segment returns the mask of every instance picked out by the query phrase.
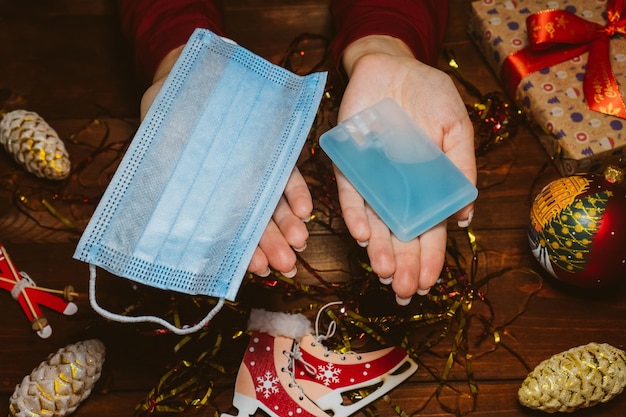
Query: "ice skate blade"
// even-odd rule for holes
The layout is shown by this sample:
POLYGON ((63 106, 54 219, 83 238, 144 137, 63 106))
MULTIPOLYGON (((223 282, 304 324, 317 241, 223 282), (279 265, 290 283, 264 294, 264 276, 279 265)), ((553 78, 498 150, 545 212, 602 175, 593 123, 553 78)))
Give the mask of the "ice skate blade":
POLYGON ((418 366, 414 361, 407 357, 406 361, 402 362, 389 373, 375 379, 370 380, 365 383, 355 385, 341 391, 333 390, 327 394, 312 401, 323 410, 331 410, 333 417, 348 417, 377 400, 389 392, 416 372, 418 366), (375 386, 381 384, 378 388, 363 398, 351 404, 344 404, 342 393, 375 386), (400 373, 394 374, 395 371, 405 367, 400 373))

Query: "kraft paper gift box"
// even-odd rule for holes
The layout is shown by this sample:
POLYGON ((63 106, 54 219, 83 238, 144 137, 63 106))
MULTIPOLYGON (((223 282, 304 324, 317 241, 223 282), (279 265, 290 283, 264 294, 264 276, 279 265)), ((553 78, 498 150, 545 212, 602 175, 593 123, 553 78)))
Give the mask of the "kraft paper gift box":
MULTIPOLYGON (((558 63, 540 67, 537 71, 526 74, 522 71, 519 85, 510 79, 510 58, 529 46, 526 20, 531 14, 552 9, 561 9, 572 13, 603 28, 607 25, 607 7, 613 2, 605 0, 572 0, 550 1, 526 0, 479 0, 472 3, 472 12, 469 22, 469 34, 502 84, 531 122, 532 127, 543 146, 553 159, 562 175, 591 172, 602 172, 607 165, 613 164, 623 166, 622 160, 626 151, 626 118, 605 114, 589 109, 583 90, 583 81, 588 68, 588 52, 584 52, 558 63)), ((605 68, 612 68, 617 84, 613 86, 624 96, 626 81, 626 38, 621 33, 610 37, 608 51, 603 58, 606 62, 605 68)), ((552 29, 558 30, 576 28, 575 24, 567 26, 569 19, 566 14, 566 22, 540 28, 544 31, 543 36, 550 38, 552 29)), ((622 102, 618 93, 612 99, 615 103, 622 102)), ((612 104, 604 108, 610 114, 614 109, 612 104)), ((570 32, 575 36, 580 35, 580 28, 570 32)), ((539 28, 535 23, 533 31, 539 28)), ((603 85, 595 85, 602 90, 603 85)), ((595 58, 593 62, 601 62, 595 58)))

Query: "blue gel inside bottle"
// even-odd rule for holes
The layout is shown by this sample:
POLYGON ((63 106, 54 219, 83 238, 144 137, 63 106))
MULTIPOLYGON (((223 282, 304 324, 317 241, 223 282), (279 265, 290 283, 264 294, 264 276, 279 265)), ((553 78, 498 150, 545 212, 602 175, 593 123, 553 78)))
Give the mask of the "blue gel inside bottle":
POLYGON ((320 146, 394 234, 402 241, 409 241, 427 231, 476 199, 478 190, 401 108, 393 99, 386 99, 344 121, 320 136, 320 146))

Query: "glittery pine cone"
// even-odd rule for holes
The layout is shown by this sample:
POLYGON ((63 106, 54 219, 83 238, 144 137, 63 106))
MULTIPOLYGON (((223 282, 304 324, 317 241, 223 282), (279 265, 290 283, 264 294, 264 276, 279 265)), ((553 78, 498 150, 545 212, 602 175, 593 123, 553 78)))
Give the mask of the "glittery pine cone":
POLYGON ((626 352, 607 344, 590 343, 582 346, 576 347, 555 355, 539 364, 527 377, 522 384, 518 392, 518 397, 521 404, 532 409, 541 410, 547 412, 571 412, 609 401, 622 392, 626 383, 626 352))
POLYGON ((51 355, 28 375, 22 381, 16 388, 9 401, 9 417, 62 417, 74 412, 80 403, 90 395, 92 389, 100 376, 105 355, 105 347, 101 341, 94 339, 72 344, 58 350, 55 354, 51 355))
POLYGON ((45 178, 53 180, 62 180, 70 174, 70 164, 69 155, 64 144, 54 129, 37 113, 24 110, 14 110, 4 115, 0 123, 0 140, 6 151, 10 153, 18 163, 22 165, 26 170, 41 178, 45 178))

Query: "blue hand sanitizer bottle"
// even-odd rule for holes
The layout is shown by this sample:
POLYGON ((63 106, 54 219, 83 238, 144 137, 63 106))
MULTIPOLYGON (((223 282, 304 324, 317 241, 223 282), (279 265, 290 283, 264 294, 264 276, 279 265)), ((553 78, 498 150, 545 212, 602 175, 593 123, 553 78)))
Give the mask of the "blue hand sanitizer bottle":
POLYGON ((397 103, 390 97, 350 117, 322 135, 319 141, 321 147, 392 232, 402 241, 409 241, 441 222, 477 198, 477 189, 397 103))

